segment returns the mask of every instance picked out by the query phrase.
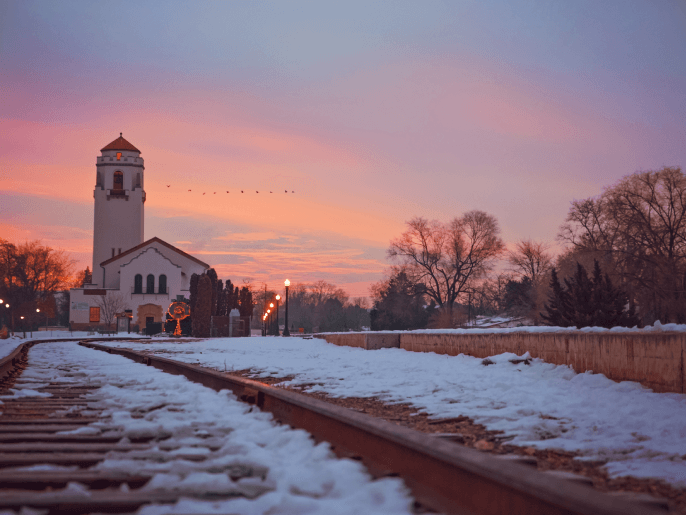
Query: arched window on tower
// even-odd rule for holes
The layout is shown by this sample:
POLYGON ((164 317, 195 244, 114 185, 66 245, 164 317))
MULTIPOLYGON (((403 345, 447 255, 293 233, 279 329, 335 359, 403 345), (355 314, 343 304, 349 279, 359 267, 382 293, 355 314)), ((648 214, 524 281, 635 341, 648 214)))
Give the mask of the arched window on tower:
POLYGON ((155 284, 155 279, 153 274, 149 274, 147 277, 146 282, 146 293, 155 293, 154 282, 155 284))
POLYGON ((163 293, 161 294, 167 293, 167 279, 166 275, 163 274, 159 276, 159 293, 163 293))
POLYGON ((119 171, 114 172, 113 183, 113 189, 116 190, 124 190, 123 185, 124 179, 123 172, 119 171))
POLYGON ((134 293, 139 293, 137 294, 143 293, 142 282, 142 275, 140 274, 136 274, 134 280, 134 293))

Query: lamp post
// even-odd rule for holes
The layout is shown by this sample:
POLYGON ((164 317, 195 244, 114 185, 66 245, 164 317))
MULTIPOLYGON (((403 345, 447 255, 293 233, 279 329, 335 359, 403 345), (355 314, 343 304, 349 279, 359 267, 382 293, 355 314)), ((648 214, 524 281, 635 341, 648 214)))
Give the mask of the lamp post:
POLYGON ((23 335, 24 340, 26 337, 25 331, 24 318, 26 317, 22 316, 20 318, 21 320, 23 335))
MULTIPOLYGON (((9 329, 8 329, 11 333, 13 337, 14 335, 14 330, 13 317, 10 308, 10 304, 5 302, 4 306, 8 311, 7 318, 7 322, 9 329)), ((4 302, 1 298, 0 300, 0 306, 4 302)))
MULTIPOLYGON (((45 311, 46 322, 45 327, 46 325, 46 330, 47 332, 48 320, 48 313, 49 312, 45 311)), ((38 313, 40 313, 40 309, 37 308, 36 311, 38 313)), ((0 299, 0 303, 2 302, 0 299)))
MULTIPOLYGON (((9 303, 5 304, 3 299, 0 299, 0 307, 6 307, 4 308, 9 309, 9 303), (4 306, 3 305, 4 303, 4 306)), ((4 315, 1 319, 0 317, 0 321, 4 321, 5 317, 4 315)), ((8 326, 9 324, 9 319, 8 321, 8 326)))
POLYGON ((273 313, 274 307, 274 303, 270 303, 270 311, 269 309, 270 315, 270 323, 268 329, 268 334, 270 335, 274 335, 274 318, 273 313))
MULTIPOLYGON (((39 314, 40 314, 40 309, 38 308, 36 308, 36 313, 39 314)), ((31 326, 31 338, 32 336, 32 331, 33 323, 31 326)), ((47 322, 46 325, 47 327, 47 322)))
POLYGON ((285 325, 283 333, 283 336, 290 336, 290 334, 288 324, 288 294, 289 290, 290 282, 287 278, 284 283, 285 287, 286 298, 285 301, 285 325))
POLYGON ((276 314, 275 335, 279 336, 280 333, 279 328, 279 301, 281 297, 277 294, 275 298, 276 300, 276 314))

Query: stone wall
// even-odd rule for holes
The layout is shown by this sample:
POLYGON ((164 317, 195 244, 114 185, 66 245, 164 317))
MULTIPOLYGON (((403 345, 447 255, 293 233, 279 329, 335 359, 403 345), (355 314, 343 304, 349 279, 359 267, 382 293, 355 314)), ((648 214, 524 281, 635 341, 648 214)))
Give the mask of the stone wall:
POLYGON ((351 333, 318 335, 331 343, 364 348, 369 350, 387 347, 396 347, 409 351, 454 355, 463 354, 481 358, 508 352, 520 355, 528 351, 532 357, 540 358, 549 363, 570 366, 577 372, 594 371, 616 381, 635 381, 658 392, 686 393, 686 378, 684 372, 684 356, 686 352, 686 333, 672 332, 638 332, 624 333, 606 332, 592 333, 570 331, 568 332, 546 333, 529 332, 456 334, 452 333, 351 333))
POLYGON ((368 350, 375 350, 383 348, 400 348, 400 333, 396 332, 368 332, 366 333, 326 333, 315 335, 317 338, 326 339, 327 342, 337 345, 344 346, 359 347, 368 350))

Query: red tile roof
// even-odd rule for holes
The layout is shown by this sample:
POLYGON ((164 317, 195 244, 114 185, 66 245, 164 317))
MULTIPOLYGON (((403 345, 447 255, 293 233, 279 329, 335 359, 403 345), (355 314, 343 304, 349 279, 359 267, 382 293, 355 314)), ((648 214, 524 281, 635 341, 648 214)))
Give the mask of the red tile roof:
POLYGON ((126 256, 154 242, 158 243, 197 263, 206 268, 210 268, 210 265, 207 264, 164 241, 157 237, 154 237, 136 246, 101 263, 101 266, 108 264, 126 256))
POLYGON ((103 151, 117 150, 132 151, 142 153, 138 149, 125 139, 122 137, 122 133, 120 133, 120 137, 116 139, 100 150, 103 151))

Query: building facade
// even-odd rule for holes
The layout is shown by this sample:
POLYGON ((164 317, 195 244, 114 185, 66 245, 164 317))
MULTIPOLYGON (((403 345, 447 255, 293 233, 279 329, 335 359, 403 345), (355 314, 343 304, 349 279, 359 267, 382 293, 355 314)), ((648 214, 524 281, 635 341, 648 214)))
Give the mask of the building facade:
POLYGON ((102 155, 97 157, 94 199, 93 265, 91 283, 70 290, 70 322, 73 330, 101 327, 115 320, 108 320, 108 314, 114 305, 117 312, 131 310, 133 317, 131 324, 143 328, 148 321, 163 322, 169 304, 179 296, 189 297, 190 276, 194 273, 200 274, 209 268, 207 264, 156 237, 144 241, 144 205, 146 198, 144 187, 144 162, 140 151, 121 136, 100 150, 102 155))

